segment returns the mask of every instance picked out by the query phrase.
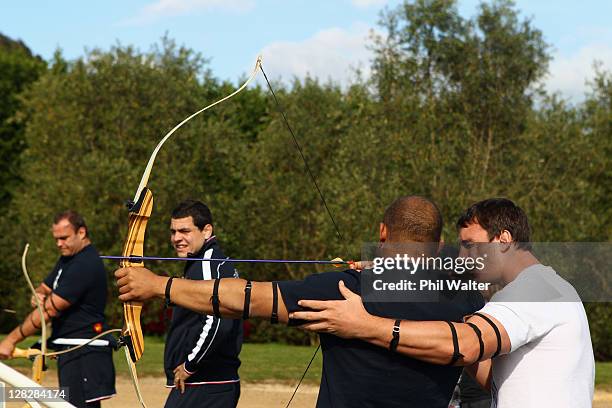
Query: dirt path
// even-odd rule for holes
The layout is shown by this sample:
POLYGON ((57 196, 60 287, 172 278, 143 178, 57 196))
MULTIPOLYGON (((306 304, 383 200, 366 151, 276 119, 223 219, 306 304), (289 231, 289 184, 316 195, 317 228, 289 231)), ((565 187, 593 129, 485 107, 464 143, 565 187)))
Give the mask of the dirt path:
MULTIPOLYGON (((293 386, 278 384, 242 383, 241 396, 238 408, 284 408, 293 391, 293 386)), ((141 383, 143 393, 148 407, 163 407, 167 391, 158 386, 163 383, 163 378, 145 378, 141 383)), ((137 407, 137 401, 135 397, 131 380, 117 381, 117 389, 118 395, 103 405, 103 408, 137 407)), ((302 385, 291 404, 292 408, 311 408, 315 407, 318 391, 318 386, 302 385)), ((612 408, 612 392, 597 391, 593 403, 593 408, 612 408)))
MULTIPOLYGON (((293 391, 293 386, 289 385, 270 383, 248 383, 242 382, 239 408, 284 408, 293 391)), ((136 408, 140 406, 130 377, 119 376, 116 380, 116 387, 117 395, 110 399, 102 402, 102 408, 136 408)), ((165 377, 145 377, 140 379, 140 388, 148 408, 163 407, 166 398, 169 391, 164 387, 165 377)), ((311 408, 315 406, 319 386, 307 385, 301 385, 298 393, 291 404, 291 408, 311 408)), ((42 385, 53 387, 57 387, 56 372, 49 370, 46 375, 42 385)), ((16 408, 23 408, 23 403, 7 403, 5 407, 16 408)))
MULTIPOLYGON (((293 387, 289 385, 253 383, 243 383, 241 387, 241 396, 238 408, 284 408, 293 391, 293 387)), ((116 385, 117 395, 102 404, 103 408, 119 408, 128 407, 133 408, 138 407, 138 403, 131 380, 127 378, 118 378, 116 385)), ((141 389, 148 407, 163 407, 168 391, 164 386, 164 378, 145 377, 140 380, 141 389)), ((299 390, 291 405, 294 408, 311 408, 315 406, 319 386, 302 385, 299 390)))
MULTIPOLYGON (((293 386, 289 385, 270 383, 243 383, 239 408, 284 408, 293 391, 293 386)), ((130 377, 118 377, 116 383, 117 395, 101 404, 103 408, 135 408, 139 406, 130 377)), ((165 380, 160 377, 146 377, 140 379, 140 385, 146 403, 149 408, 163 407, 168 391, 163 385, 165 380)), ((302 385, 291 405, 294 408, 311 408, 315 406, 318 390, 318 386, 302 385)), ((598 391, 595 396, 593 408, 612 408, 612 392, 598 391)), ((56 377, 54 372, 49 372, 43 385, 51 387, 56 386, 56 377)), ((10 403, 6 407, 22 407, 22 404, 10 403)))

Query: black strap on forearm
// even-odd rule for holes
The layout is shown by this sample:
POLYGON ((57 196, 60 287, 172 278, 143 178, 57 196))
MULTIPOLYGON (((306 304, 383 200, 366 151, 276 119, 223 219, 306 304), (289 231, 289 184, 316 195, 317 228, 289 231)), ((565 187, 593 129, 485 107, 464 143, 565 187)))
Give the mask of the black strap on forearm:
POLYGON ((453 323, 449 321, 445 321, 449 326, 451 330, 453 346, 453 353, 452 358, 449 364, 447 365, 451 366, 455 364, 463 355, 461 353, 460 354, 458 337, 456 329, 453 323))
POLYGON ((213 292, 211 297, 211 301, 213 308, 213 313, 215 317, 220 318, 221 318, 220 310, 219 291, 219 286, 221 278, 214 280, 213 288, 213 292))
POLYGON ((482 339, 482 334, 479 328, 474 324, 470 322, 466 322, 466 324, 472 328, 476 334, 479 342, 479 346, 480 350, 479 351, 479 355, 476 361, 480 361, 484 353, 484 343, 482 339))
POLYGON ((272 282, 273 300, 272 307, 271 318, 270 320, 272 324, 277 324, 278 322, 278 283, 274 281, 272 282))
POLYGON ((493 329, 495 333, 497 340, 497 347, 496 352, 492 355, 491 359, 499 355, 501 351, 501 335, 499 330, 495 323, 488 317, 485 315, 477 312, 472 315, 474 315, 478 316, 485 320, 493 329))
POLYGON ((401 320, 397 319, 399 320, 395 320, 394 325, 392 331, 392 339, 389 345, 389 350, 392 352, 396 352, 399 343, 400 335, 400 328, 401 320))
POLYGON ((248 279, 244 290, 245 295, 244 299, 243 314, 243 320, 249 320, 250 308, 251 293, 252 287, 252 282, 248 279))
POLYGON ((18 326, 18 328, 19 332, 23 339, 25 339, 27 336, 24 334, 23 329, 23 323, 18 326))
MULTIPOLYGON (((41 326, 37 326, 34 321, 34 315, 32 314, 30 314, 30 320, 33 327, 37 330, 41 328, 41 326)), ((42 321, 41 322, 42 324, 42 321)))
POLYGON ((53 292, 45 299, 48 299, 51 305, 55 311, 55 312, 59 313, 60 311, 56 306, 53 301, 53 292))
POLYGON ((171 292, 171 288, 174 277, 170 277, 167 282, 166 284, 165 291, 165 307, 167 308, 171 306, 172 305, 170 293, 171 292))

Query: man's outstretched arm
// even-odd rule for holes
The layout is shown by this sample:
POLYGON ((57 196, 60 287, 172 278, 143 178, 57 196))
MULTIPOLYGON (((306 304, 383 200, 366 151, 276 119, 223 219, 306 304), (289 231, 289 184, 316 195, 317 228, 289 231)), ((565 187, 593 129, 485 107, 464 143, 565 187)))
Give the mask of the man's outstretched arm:
MULTIPOLYGON (((120 268, 115 273, 120 294, 119 299, 123 301, 146 301, 155 297, 165 299, 169 278, 157 275, 145 268, 136 267, 120 268)), ((214 280, 194 280, 173 278, 170 285, 169 296, 172 303, 196 312, 214 315, 213 299, 214 280)), ((220 279, 218 289, 219 313, 222 317, 239 319, 243 317, 246 296, 245 291, 247 280, 235 278, 220 279)), ((273 310, 273 286, 271 282, 252 282, 249 306, 249 317, 271 318, 273 310)), ((277 287, 278 321, 286 324, 288 320, 288 314, 280 292, 277 287)))
MULTIPOLYGON (((441 365, 449 364, 467 366, 510 351, 510 340, 506 331, 499 321, 489 315, 475 316, 469 318, 466 323, 438 321, 399 321, 396 351, 414 358, 441 365)), ((339 288, 345 299, 338 301, 318 301, 306 300, 300 301, 299 305, 310 310, 291 313, 290 318, 309 321, 301 327, 308 330, 333 334, 345 338, 357 338, 385 348, 390 348, 393 340, 395 320, 371 315, 365 310, 360 296, 353 293, 340 282, 339 288)))

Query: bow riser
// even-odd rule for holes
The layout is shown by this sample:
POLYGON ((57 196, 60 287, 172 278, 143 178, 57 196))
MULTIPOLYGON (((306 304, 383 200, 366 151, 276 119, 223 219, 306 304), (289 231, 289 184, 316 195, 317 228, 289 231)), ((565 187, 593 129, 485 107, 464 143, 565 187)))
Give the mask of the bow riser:
MULTIPOLYGON (((129 206, 129 214, 128 231, 127 236, 121 256, 144 256, 144 241, 147 224, 152 212, 153 206, 153 196, 151 192, 148 188, 144 188, 141 192, 138 200, 129 206)), ((142 302, 124 302, 124 312, 125 322, 122 339, 129 351, 130 357, 133 362, 137 362, 141 357, 144 351, 144 340, 140 320, 142 306, 142 302)), ((131 262, 127 259, 120 262, 120 267, 141 267, 145 265, 141 262, 131 262)))

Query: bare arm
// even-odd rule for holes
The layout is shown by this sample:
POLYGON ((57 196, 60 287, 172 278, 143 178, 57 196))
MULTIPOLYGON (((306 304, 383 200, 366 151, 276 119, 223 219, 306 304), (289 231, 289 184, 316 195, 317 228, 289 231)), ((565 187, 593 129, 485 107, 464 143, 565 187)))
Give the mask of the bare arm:
MULTIPOLYGON (((22 323, 10 332, 0 345, 0 359, 10 358, 15 345, 27 337, 36 334, 41 328, 41 318, 37 308, 29 313, 22 323)), ((63 310, 69 308, 71 304, 53 292, 45 298, 43 305, 43 311, 46 321, 54 317, 63 310)))
MULTIPOLYGON (((144 301, 154 297, 165 298, 165 291, 169 278, 157 275, 144 268, 129 267, 120 269, 115 272, 120 294, 119 299, 123 301, 144 301)), ((213 305, 212 301, 214 280, 207 281, 183 279, 173 279, 170 292, 170 299, 174 304, 200 313, 213 314, 213 305)), ((242 318, 245 299, 245 288, 247 281, 243 279, 226 278, 220 280, 218 293, 219 301, 219 312, 223 317, 232 318, 242 318)), ((273 298, 271 282, 253 282, 252 286, 249 311, 249 317, 269 318, 272 313, 273 298)), ((288 315, 286 307, 277 288, 278 302, 278 314, 279 322, 288 323, 288 315)))
MULTIPOLYGON (((435 364, 449 364, 454 354, 453 338, 451 330, 447 322, 441 321, 401 321, 400 326, 400 337, 397 350, 400 353, 435 364)), ((478 361, 480 349, 478 338, 473 328, 464 323, 453 323, 456 329, 458 342, 458 350, 461 355, 455 365, 471 365, 478 361)), ((372 316, 371 320, 364 324, 364 330, 359 338, 383 347, 388 347, 392 339, 394 320, 372 316)), ((484 353, 480 360, 491 358, 497 349, 497 338, 493 329, 485 320, 475 315, 468 320, 480 329, 484 346, 484 353)), ((499 322, 488 316, 498 327, 502 336, 502 342, 501 353, 507 353, 510 349, 510 342, 507 334, 499 322)))
POLYGON ((480 386, 484 389, 490 392, 491 387, 492 363, 491 359, 481 361, 465 368, 469 375, 473 377, 480 386))
MULTIPOLYGON (((35 289, 36 295, 41 302, 44 302, 46 297, 52 292, 51 288, 50 288, 44 283, 42 283, 35 289)), ((35 308, 37 307, 37 303, 35 298, 34 297, 34 293, 31 298, 31 305, 34 309, 35 308)))
POLYGON ((36 288, 36 292, 44 295, 47 296, 52 293, 52 289, 50 288, 43 282, 36 288))
MULTIPOLYGON (((309 321, 302 327, 308 330, 328 333, 347 338, 357 338, 388 349, 392 339, 394 320, 371 315, 365 310, 360 296, 353 293, 340 282, 339 288, 345 299, 338 301, 299 301, 300 306, 311 310, 292 313, 290 317, 309 321)), ((452 361, 455 350, 453 343, 453 335, 448 323, 443 321, 405 321, 400 321, 400 333, 397 352, 435 364, 448 364, 452 361)), ((490 358, 496 353, 498 345, 497 336, 492 326, 480 316, 471 316, 468 321, 476 326, 481 333, 484 349, 479 360, 480 344, 476 331, 466 323, 452 323, 457 333, 458 351, 461 355, 454 364, 464 366, 490 358)), ((510 352, 510 341, 506 331, 499 321, 490 316, 486 316, 499 328, 501 340, 501 354, 510 352)))

